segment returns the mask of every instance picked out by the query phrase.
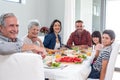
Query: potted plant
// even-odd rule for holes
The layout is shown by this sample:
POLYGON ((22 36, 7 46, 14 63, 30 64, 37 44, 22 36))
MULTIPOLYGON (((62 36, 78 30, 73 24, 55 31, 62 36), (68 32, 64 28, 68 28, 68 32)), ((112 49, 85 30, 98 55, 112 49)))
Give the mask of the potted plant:
POLYGON ((49 32, 49 28, 44 26, 40 29, 40 33, 43 35, 45 35, 49 32))

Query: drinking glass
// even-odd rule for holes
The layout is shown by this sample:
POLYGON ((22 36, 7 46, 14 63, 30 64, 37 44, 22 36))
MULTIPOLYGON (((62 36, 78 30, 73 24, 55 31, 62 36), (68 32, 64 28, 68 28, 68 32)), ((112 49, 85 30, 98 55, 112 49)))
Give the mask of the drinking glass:
POLYGON ((87 56, 91 56, 92 50, 93 49, 88 49, 86 52, 86 54, 87 56))
POLYGON ((61 56, 60 52, 55 52, 55 57, 56 59, 61 58, 61 56))

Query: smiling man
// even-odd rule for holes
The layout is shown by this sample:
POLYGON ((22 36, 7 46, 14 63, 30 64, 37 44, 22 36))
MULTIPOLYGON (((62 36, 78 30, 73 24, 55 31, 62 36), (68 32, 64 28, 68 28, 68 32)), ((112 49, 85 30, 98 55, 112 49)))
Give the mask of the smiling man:
POLYGON ((75 22, 75 26, 76 30, 73 32, 71 34, 67 42, 67 46, 71 47, 74 46, 79 46, 85 48, 92 46, 91 45, 91 37, 90 33, 86 30, 84 29, 83 22, 82 20, 78 20, 75 22))
POLYGON ((19 25, 18 21, 16 17, 13 13, 4 13, 6 14, 2 14, 0 17, 0 55, 6 55, 14 53, 27 51, 31 51, 35 53, 44 53, 44 48, 36 46, 37 45, 32 44, 28 45, 29 44, 23 44, 23 42, 17 38, 17 37, 19 30, 19 25))

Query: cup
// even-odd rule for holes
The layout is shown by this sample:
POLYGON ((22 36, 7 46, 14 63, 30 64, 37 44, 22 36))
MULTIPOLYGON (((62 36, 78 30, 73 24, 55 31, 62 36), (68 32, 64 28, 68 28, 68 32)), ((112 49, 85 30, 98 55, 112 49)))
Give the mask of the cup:
POLYGON ((55 55, 56 60, 57 59, 62 57, 61 56, 60 52, 56 52, 55 55))
POLYGON ((86 54, 87 56, 91 56, 92 51, 91 50, 87 50, 86 54))

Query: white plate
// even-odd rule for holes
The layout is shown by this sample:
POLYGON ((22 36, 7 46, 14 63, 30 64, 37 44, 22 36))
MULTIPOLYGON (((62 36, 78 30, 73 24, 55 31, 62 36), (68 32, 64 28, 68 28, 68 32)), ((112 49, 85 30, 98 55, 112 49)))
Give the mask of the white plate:
POLYGON ((66 54, 71 54, 75 52, 74 50, 67 50, 63 52, 66 54))
POLYGON ((51 69, 55 69, 63 67, 63 65, 61 65, 58 67, 50 67, 46 65, 44 65, 44 68, 51 69))
POLYGON ((56 69, 61 68, 61 69, 68 66, 61 64, 60 65, 59 67, 50 67, 44 64, 44 68, 51 69, 56 69))

